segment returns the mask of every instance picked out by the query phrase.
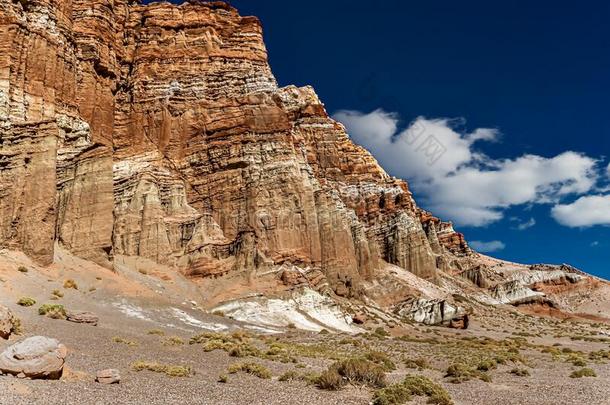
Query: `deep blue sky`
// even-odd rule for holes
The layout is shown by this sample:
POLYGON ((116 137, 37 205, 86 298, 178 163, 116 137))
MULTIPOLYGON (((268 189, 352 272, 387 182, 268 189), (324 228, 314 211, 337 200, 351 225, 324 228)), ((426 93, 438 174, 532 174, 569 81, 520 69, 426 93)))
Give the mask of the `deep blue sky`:
MULTIPOLYGON (((369 112, 378 108, 398 113, 406 123, 421 115, 428 117, 464 117, 469 129, 484 127, 498 128, 503 135, 502 142, 484 146, 483 151, 493 158, 514 158, 529 152, 549 158, 568 150, 582 152, 593 158, 603 158, 610 149, 610 1, 528 1, 506 2, 405 1, 315 0, 289 2, 284 0, 235 0, 230 2, 244 15, 256 15, 262 20, 272 68, 280 84, 313 85, 331 114, 341 108, 369 112)), ((599 226, 582 229, 560 226, 549 214, 551 205, 536 205, 528 211, 526 207, 511 208, 505 217, 535 218, 538 224, 524 231, 514 230, 510 221, 504 220, 483 228, 467 227, 461 229, 469 240, 501 240, 507 247, 493 255, 510 260, 530 263, 545 262, 558 263, 567 262, 595 274, 610 278, 610 228, 599 226)))

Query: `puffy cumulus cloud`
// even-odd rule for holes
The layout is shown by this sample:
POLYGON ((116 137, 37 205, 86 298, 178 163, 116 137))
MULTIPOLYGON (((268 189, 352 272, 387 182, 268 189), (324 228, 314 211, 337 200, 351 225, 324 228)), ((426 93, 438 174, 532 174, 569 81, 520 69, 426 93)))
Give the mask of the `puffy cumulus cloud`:
POLYGON ((550 158, 529 154, 513 159, 493 159, 475 149, 477 142, 498 142, 501 134, 495 129, 481 128, 471 132, 461 132, 456 129, 456 122, 448 119, 427 119, 421 116, 400 132, 398 115, 378 109, 368 114, 355 111, 339 111, 333 117, 344 124, 353 140, 368 149, 391 174, 409 180, 414 190, 425 207, 442 216, 451 219, 459 225, 484 226, 502 219, 506 208, 518 205, 560 202, 563 197, 573 194, 584 194, 592 189, 597 179, 596 160, 579 153, 569 151, 550 158))
POLYGON ((503 242, 495 240, 496 241, 483 242, 485 241, 475 241, 469 242, 469 245, 477 251, 483 253, 487 253, 496 252, 505 249, 506 245, 503 242))
POLYGON ((559 204, 553 207, 551 212, 554 219, 561 224, 570 227, 588 227, 596 225, 610 225, 610 195, 593 195, 591 196, 584 196, 569 204, 559 204))

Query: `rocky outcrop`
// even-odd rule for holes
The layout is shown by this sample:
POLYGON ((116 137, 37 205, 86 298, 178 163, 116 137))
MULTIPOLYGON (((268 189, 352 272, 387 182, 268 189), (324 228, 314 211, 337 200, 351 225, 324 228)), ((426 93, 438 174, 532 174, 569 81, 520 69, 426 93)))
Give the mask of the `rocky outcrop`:
POLYGON ((394 311, 397 315, 410 320, 428 325, 440 325, 451 326, 464 329, 468 327, 468 318, 464 309, 443 299, 437 299, 433 300, 422 298, 410 298, 397 305, 394 311))
POLYGON ((42 264, 51 263, 55 242, 79 256, 110 267, 114 255, 142 257, 173 266, 192 278, 220 277, 235 272, 250 276, 284 264, 317 269, 336 294, 349 297, 362 295, 361 281, 372 279, 384 261, 400 266, 419 276, 435 281, 442 255, 464 254, 467 245, 447 224, 429 215, 424 219, 405 182, 389 177, 368 152, 351 142, 343 126, 331 119, 312 88, 278 87, 269 66, 260 23, 255 17, 243 17, 223 2, 142 5, 126 0, 100 4, 83 1, 34 0, 27 2, 3 2, 1 10, 0 113, 2 151, 0 157, 0 245, 22 250, 42 264))
POLYGON ((79 312, 73 312, 71 311, 66 313, 66 320, 72 322, 77 323, 88 324, 92 326, 97 326, 99 320, 98 316, 90 312, 83 311, 79 312))
POLYGON ((7 308, 1 305, 0 306, 0 338, 4 339, 8 339, 13 332, 15 327, 15 319, 11 311, 7 308))
POLYGON ((59 379, 62 375, 64 364, 64 360, 67 354, 67 350, 65 346, 61 344, 56 340, 40 336, 34 336, 26 339, 6 349, 0 356, 0 371, 6 374, 10 374, 15 376, 36 379, 59 379))

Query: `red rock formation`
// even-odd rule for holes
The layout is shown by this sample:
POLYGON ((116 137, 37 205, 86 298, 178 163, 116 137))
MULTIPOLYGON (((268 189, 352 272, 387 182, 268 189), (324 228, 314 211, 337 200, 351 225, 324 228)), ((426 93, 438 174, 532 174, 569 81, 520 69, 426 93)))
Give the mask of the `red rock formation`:
POLYGON ((220 276, 235 271, 250 273, 287 263, 321 272, 337 294, 345 296, 359 295, 361 280, 372 279, 385 260, 426 278, 436 279, 438 263, 452 263, 441 257, 470 254, 462 235, 417 207, 406 183, 388 176, 367 151, 351 142, 342 125, 330 119, 312 87, 278 87, 269 67, 260 22, 254 17, 242 17, 223 2, 142 5, 126 0, 105 1, 3 0, 0 7, 0 118, 2 151, 0 155, 0 245, 19 248, 43 263, 51 262, 55 240, 79 256, 109 265, 113 255, 140 256, 177 267, 192 277, 220 276))

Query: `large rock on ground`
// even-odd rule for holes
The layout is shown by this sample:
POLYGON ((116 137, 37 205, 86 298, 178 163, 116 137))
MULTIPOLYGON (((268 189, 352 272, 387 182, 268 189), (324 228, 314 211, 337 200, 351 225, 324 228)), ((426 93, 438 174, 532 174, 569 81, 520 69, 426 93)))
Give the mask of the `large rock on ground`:
POLYGON ((78 312, 67 312, 66 319, 71 322, 77 323, 88 324, 93 326, 97 326, 99 320, 98 316, 93 313, 84 311, 78 312))
POLYGON ((96 373, 96 382, 104 384, 118 384, 121 378, 119 370, 115 369, 104 369, 106 370, 101 370, 96 373))
POLYGON ((398 305, 394 312, 403 317, 421 323, 428 325, 442 325, 465 329, 468 325, 468 321, 464 317, 465 313, 464 309, 443 299, 410 298, 398 305))
POLYGON ((62 375, 64 364, 64 360, 67 354, 67 350, 65 346, 54 339, 41 336, 34 336, 26 339, 6 349, 0 356, 0 371, 6 374, 37 379, 59 379, 62 375))
POLYGON ((0 337, 7 340, 13 331, 14 327, 14 317, 12 313, 9 309, 5 307, 0 305, 0 337))

